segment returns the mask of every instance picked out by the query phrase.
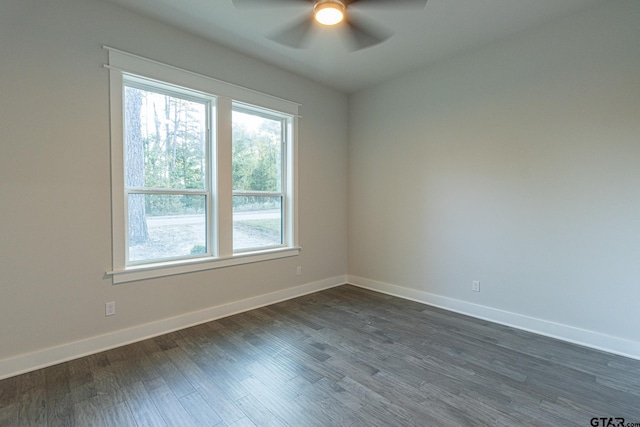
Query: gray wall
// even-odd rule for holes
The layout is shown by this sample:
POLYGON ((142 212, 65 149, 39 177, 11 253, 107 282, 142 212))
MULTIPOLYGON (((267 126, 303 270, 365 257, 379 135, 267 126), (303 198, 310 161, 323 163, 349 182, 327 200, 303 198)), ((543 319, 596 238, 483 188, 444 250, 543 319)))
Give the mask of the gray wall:
POLYGON ((557 326, 575 337, 585 332, 590 345, 605 347, 608 339, 620 340, 627 351, 640 358, 640 329, 637 324, 640 295, 640 4, 633 0, 615 2, 484 47, 394 79, 350 97, 349 178, 349 270, 353 282, 424 300, 440 301, 442 305, 491 318, 501 317, 524 326, 532 319, 550 335, 557 326), (472 280, 481 280, 481 293, 471 292, 472 280))
POLYGON ((146 331, 146 324, 172 325, 171 319, 307 284, 338 282, 348 270, 355 282, 396 285, 405 296, 432 295, 453 307, 478 307, 587 331, 593 336, 626 340, 640 348, 640 331, 635 327, 640 296, 640 136, 640 8, 635 0, 621 0, 414 72, 348 98, 315 83, 107 3, 91 0, 3 0, 0 4, 0 362, 0 375, 92 348, 81 344, 108 335, 126 341, 130 330, 146 331), (299 213, 302 253, 299 257, 113 286, 104 272, 111 268, 111 244, 108 79, 104 44, 301 103, 299 138, 299 213), (104 317, 104 302, 117 301, 117 316, 104 317), (481 280, 482 292, 471 293, 471 280, 481 280), (304 275, 295 277, 295 266, 302 265, 304 275))
MULTIPOLYGON (((347 96, 318 84, 112 5, 92 0, 43 1, 39 0, 3 0, 0 4, 0 258, 0 360, 137 327, 256 296, 345 275, 347 271, 346 221, 347 96), (102 45, 107 45, 290 100, 302 103, 299 130, 299 234, 302 253, 297 257, 113 286, 105 274, 111 267, 110 161, 108 71, 102 67, 108 56, 102 45), (117 315, 106 318, 103 312, 106 301, 117 301, 117 315), (295 276, 297 265, 302 266, 303 276, 295 276)), ((32 363, 39 363, 58 353, 50 352, 32 363)))

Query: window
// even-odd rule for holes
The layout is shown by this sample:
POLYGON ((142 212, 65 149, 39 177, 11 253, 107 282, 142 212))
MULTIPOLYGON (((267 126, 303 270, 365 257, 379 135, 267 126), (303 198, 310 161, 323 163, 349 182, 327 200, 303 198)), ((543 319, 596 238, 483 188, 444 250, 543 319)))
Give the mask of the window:
POLYGON ((113 49, 109 48, 111 95, 112 160, 113 268, 110 273, 116 283, 298 255, 299 250, 296 239, 295 148, 297 104, 113 49))
POLYGON ((209 152, 212 145, 208 131, 211 127, 210 119, 214 98, 194 94, 190 96, 159 84, 141 84, 139 79, 124 76, 124 148, 125 195, 127 227, 127 264, 132 265, 174 259, 180 259, 212 254, 207 224, 211 223, 211 203, 212 197, 209 173, 211 169, 209 152))
POLYGON ((286 219, 283 215, 285 202, 283 164, 283 148, 286 144, 286 118, 267 112, 240 105, 234 104, 232 117, 233 129, 232 147, 233 223, 233 243, 234 253, 262 247, 270 247, 282 245, 284 240, 282 223, 286 219))

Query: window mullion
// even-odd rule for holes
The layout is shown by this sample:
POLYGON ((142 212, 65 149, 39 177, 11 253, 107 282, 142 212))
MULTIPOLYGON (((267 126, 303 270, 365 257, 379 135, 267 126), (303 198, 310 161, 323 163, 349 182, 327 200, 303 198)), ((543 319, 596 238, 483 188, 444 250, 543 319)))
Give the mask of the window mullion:
POLYGON ((207 230, 207 251, 210 256, 217 257, 219 252, 217 238, 218 230, 216 229, 217 219, 217 213, 215 209, 218 205, 215 199, 217 178, 216 173, 217 168, 216 161, 217 156, 216 152, 217 136, 214 131, 217 127, 217 117, 215 117, 218 101, 216 97, 215 101, 210 102, 207 107, 207 123, 205 149, 205 154, 207 169, 206 180, 205 184, 206 188, 206 204, 207 220, 206 224, 207 230))
POLYGON ((217 176, 217 219, 218 255, 221 257, 233 256, 233 211, 232 207, 233 203, 232 178, 232 99, 224 97, 219 97, 217 103, 217 142, 216 146, 217 150, 217 166, 216 170, 217 176))

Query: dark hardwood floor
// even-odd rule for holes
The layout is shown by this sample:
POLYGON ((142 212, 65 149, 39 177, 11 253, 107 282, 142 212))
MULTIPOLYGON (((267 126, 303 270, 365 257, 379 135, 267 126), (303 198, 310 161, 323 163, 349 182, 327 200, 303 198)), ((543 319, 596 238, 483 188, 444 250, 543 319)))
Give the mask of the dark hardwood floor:
POLYGON ((640 423, 640 362, 607 354, 347 285, 331 289, 0 381, 0 426, 426 426, 520 426, 524 425, 589 426, 592 417, 624 417, 626 423, 640 423))

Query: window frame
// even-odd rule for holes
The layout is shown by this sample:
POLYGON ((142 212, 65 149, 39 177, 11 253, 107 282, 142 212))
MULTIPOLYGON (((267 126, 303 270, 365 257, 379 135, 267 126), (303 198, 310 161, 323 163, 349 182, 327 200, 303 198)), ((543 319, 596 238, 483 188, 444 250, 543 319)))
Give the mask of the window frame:
POLYGON ((113 260, 112 270, 107 272, 112 278, 114 284, 270 260, 298 255, 301 249, 298 242, 297 223, 297 158, 296 147, 299 104, 286 100, 116 49, 104 46, 109 55, 109 62, 103 66, 109 69, 110 97, 112 211, 112 238, 113 260), (207 139, 207 154, 210 165, 207 171, 210 195, 207 199, 207 208, 211 209, 207 224, 208 253, 186 258, 162 260, 156 262, 128 263, 128 230, 126 204, 124 144, 124 90, 126 81, 139 82, 152 88, 155 83, 176 93, 197 94, 214 99, 210 120, 211 127, 207 139), (233 195, 231 175, 231 118, 234 104, 269 112, 285 121, 286 132, 282 154, 283 203, 282 212, 282 245, 275 247, 256 248, 234 252, 232 241, 232 207, 233 195))
POLYGON ((287 118, 281 114, 238 102, 232 102, 232 113, 235 111, 245 114, 249 114, 264 118, 271 120, 279 120, 281 124, 282 133, 280 137, 281 144, 280 159, 281 168, 280 177, 280 191, 260 191, 238 190, 232 189, 232 197, 244 197, 277 197, 281 198, 281 244, 259 247, 233 248, 234 255, 259 250, 267 250, 271 248, 286 247, 288 240, 288 233, 286 227, 288 220, 287 208, 288 204, 286 188, 287 178, 286 180, 288 165, 287 158, 288 135, 290 131, 287 118))
MULTIPOLYGON (((216 256, 215 229, 212 219, 212 214, 215 208, 215 200, 212 179, 215 169, 212 154, 215 150, 215 138, 213 130, 217 127, 213 118, 215 113, 216 97, 209 94, 205 94, 146 79, 139 76, 123 73, 123 106, 124 104, 124 93, 127 87, 170 96, 189 101, 204 104, 205 124, 206 128, 204 157, 206 164, 206 170, 203 189, 190 189, 186 188, 180 189, 148 187, 132 187, 124 183, 124 197, 125 209, 124 213, 125 227, 125 261, 126 267, 142 266, 162 262, 172 262, 182 260, 216 256), (129 206, 128 197, 132 194, 155 195, 197 195, 205 197, 205 238, 207 250, 204 254, 175 256, 153 260, 146 260, 134 261, 130 260, 129 206)), ((126 152, 123 156, 123 164, 126 164, 126 152)), ((122 167, 126 177, 126 166, 122 167)), ((123 122, 123 131, 126 127, 123 122)), ((123 148, 125 143, 123 138, 123 148)))

